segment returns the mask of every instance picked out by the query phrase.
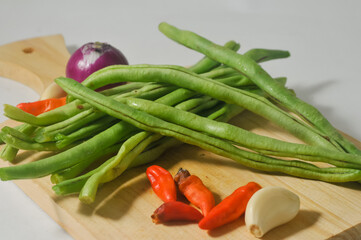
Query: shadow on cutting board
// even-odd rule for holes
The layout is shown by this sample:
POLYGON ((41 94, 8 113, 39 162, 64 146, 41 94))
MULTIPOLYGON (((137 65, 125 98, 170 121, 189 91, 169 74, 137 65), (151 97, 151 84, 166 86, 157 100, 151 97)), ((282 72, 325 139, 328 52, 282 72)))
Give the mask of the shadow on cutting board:
MULTIPOLYGON (((298 232, 306 229, 310 227, 317 222, 321 214, 318 212, 307 210, 303 210, 301 209, 296 217, 291 221, 270 231, 261 238, 267 240, 278 240, 287 239, 298 232)), ((244 214, 240 219, 231 223, 208 232, 209 235, 214 238, 221 237, 230 232, 234 231, 238 231, 241 226, 245 227, 244 214)))
POLYGON ((361 223, 358 224, 338 234, 327 239, 328 240, 341 240, 345 239, 350 240, 357 240, 361 239, 361 223))

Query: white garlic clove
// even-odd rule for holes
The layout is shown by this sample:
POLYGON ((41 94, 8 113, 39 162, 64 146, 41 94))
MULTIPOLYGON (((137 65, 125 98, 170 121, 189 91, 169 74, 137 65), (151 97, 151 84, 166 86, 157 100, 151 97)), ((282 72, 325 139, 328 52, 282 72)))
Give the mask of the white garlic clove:
POLYGON ((66 96, 66 92, 59 86, 54 82, 50 84, 49 85, 46 89, 45 89, 41 95, 40 100, 48 99, 53 98, 59 98, 64 97, 66 96))
POLYGON ((273 186, 263 188, 255 193, 248 202, 247 207, 245 213, 245 222, 248 230, 256 237, 261 237, 269 231, 274 228, 288 222, 294 218, 299 211, 300 207, 300 200, 298 196, 292 192, 282 187, 273 186))

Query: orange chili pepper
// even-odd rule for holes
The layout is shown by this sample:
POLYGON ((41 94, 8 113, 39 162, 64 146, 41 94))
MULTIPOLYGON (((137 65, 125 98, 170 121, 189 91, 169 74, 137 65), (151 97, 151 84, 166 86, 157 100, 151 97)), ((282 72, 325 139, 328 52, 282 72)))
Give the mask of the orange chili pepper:
POLYGON ((163 223, 173 221, 186 221, 199 222, 203 217, 203 215, 196 209, 182 202, 176 201, 171 201, 163 204, 158 208, 155 211, 151 216, 153 222, 156 223, 163 223))
POLYGON ((26 112, 36 116, 40 114, 54 109, 64 105, 66 104, 66 97, 65 97, 57 99, 55 98, 48 99, 32 102, 21 103, 16 106, 26 112))
POLYGON ((216 228, 233 221, 240 217, 245 211, 248 202, 252 195, 262 187, 254 182, 249 182, 248 184, 237 189, 233 193, 227 197, 212 209, 209 214, 202 219, 198 224, 201 229, 205 229, 210 230, 216 228))
POLYGON ((153 190, 159 198, 163 200, 164 202, 175 201, 177 200, 177 192, 175 184, 172 175, 165 169, 159 166, 155 165, 148 167, 146 171, 147 176, 151 184, 153 190))
POLYGON ((205 186, 200 178, 194 175, 191 175, 187 170, 180 168, 174 179, 177 184, 180 191, 191 203, 200 208, 204 216, 207 216, 211 209, 215 206, 215 202, 214 197, 211 191, 205 186))

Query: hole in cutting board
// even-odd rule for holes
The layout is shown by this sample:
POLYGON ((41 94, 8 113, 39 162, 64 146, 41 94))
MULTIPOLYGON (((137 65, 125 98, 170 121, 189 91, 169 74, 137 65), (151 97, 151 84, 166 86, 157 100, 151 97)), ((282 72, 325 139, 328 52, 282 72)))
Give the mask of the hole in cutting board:
POLYGON ((28 48, 24 48, 22 51, 26 54, 29 54, 33 52, 34 50, 34 49, 30 47, 26 47, 28 48))

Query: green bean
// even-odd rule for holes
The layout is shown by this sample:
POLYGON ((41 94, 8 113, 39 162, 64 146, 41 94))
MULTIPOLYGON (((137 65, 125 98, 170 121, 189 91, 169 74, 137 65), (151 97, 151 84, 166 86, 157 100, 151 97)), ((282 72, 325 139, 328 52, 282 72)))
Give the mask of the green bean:
POLYGON ((338 143, 343 148, 350 153, 361 154, 361 150, 357 148, 354 144, 349 141, 339 133, 325 117, 314 107, 298 98, 286 88, 273 81, 272 77, 260 66, 253 60, 247 56, 242 55, 221 46, 217 45, 206 39, 194 33, 177 29, 177 28, 166 23, 161 23, 159 26, 160 31, 173 40, 188 47, 202 53, 210 58, 229 66, 230 66, 244 74, 263 90, 286 107, 310 123, 324 134, 338 143))
MULTIPOLYGON (((247 56, 252 59, 256 62, 259 63, 269 61, 275 59, 279 59, 286 58, 290 56, 290 52, 282 50, 259 49, 250 49, 243 55, 247 56)), ((227 76, 232 76, 235 74, 240 74, 239 71, 238 71, 233 68, 227 66, 223 66, 204 73, 202 73, 202 76, 210 78, 215 78, 227 76)))
POLYGON ((276 59, 286 58, 290 56, 290 53, 287 51, 282 50, 278 50, 262 49, 258 48, 256 49, 252 49, 246 52, 244 55, 250 58, 255 61, 255 62, 260 63, 276 59))
POLYGON ((232 68, 223 66, 225 67, 223 67, 217 68, 205 73, 201 74, 200 75, 204 77, 209 78, 216 79, 222 77, 234 76, 234 74, 241 75, 241 74, 232 68))
MULTIPOLYGON (((296 160, 290 161, 277 159, 242 150, 223 140, 216 138, 166 122, 143 112, 138 111, 95 92, 71 79, 61 78, 55 80, 67 93, 89 103, 107 113, 130 123, 137 127, 145 130, 159 133, 163 135, 174 137, 184 142, 192 144, 221 155, 228 157, 232 156, 233 159, 247 166, 258 169, 268 171, 276 171, 286 173, 295 176, 333 182, 356 181, 361 179, 361 171, 356 169, 340 168, 335 167, 329 168, 319 168, 311 164, 296 160)), ((3 174, 0 171, 0 176, 3 174)))
POLYGON ((265 98, 240 89, 236 89, 210 79, 202 77, 191 72, 184 68, 176 66, 133 65, 135 66, 113 66, 102 69, 88 77, 83 83, 86 87, 96 88, 111 83, 117 82, 117 79, 123 79, 129 81, 148 81, 165 82, 177 85, 215 98, 231 104, 236 104, 249 110, 277 124, 281 127, 298 137, 305 142, 314 145, 324 146, 332 149, 336 148, 316 130, 289 114, 277 107, 265 98))
POLYGON ((106 96, 109 96, 122 94, 133 91, 139 89, 140 89, 147 85, 149 85, 152 83, 131 82, 133 83, 129 83, 119 86, 118 86, 108 89, 101 91, 102 94, 106 96))
MULTIPOLYGON (((189 68, 189 70, 199 74, 207 72, 214 68, 215 68, 221 64, 207 57, 205 57, 189 68)), ((223 46, 230 49, 236 52, 237 51, 239 50, 240 46, 239 44, 233 41, 229 41, 223 46)))

